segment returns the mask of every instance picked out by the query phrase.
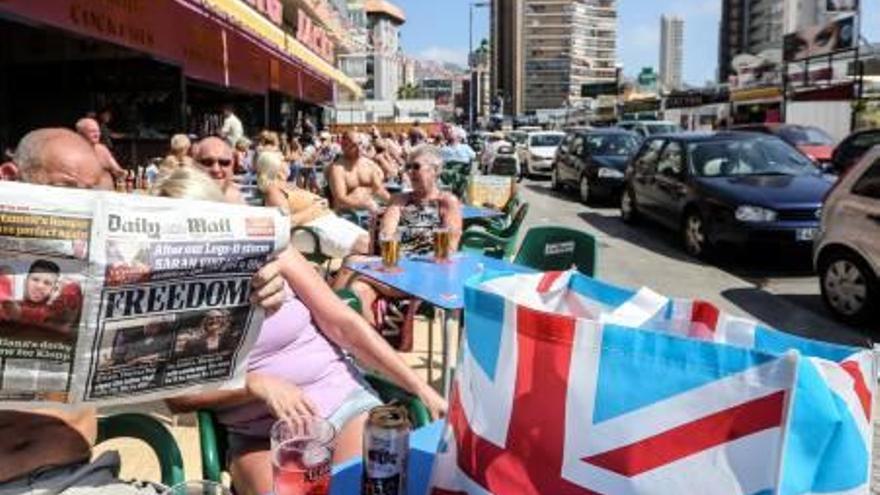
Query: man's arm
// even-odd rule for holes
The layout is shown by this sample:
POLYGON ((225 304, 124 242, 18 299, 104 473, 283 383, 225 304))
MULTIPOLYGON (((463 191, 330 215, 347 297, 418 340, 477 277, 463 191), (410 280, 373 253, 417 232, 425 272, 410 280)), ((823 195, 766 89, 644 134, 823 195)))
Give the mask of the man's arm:
POLYGON ((374 172, 372 175, 372 182, 371 189, 374 196, 382 199, 385 203, 389 203, 391 200, 391 196, 385 187, 384 182, 384 176, 381 168, 376 164, 374 172))
POLYGON ((120 166, 108 148, 102 144, 96 145, 96 150, 101 160, 109 172, 116 180, 123 178, 127 175, 126 171, 120 166))
POLYGON ((345 181, 344 170, 339 164, 334 164, 330 166, 328 173, 328 178, 334 209, 370 209, 371 198, 366 197, 359 188, 351 192, 347 191, 347 187, 345 181))

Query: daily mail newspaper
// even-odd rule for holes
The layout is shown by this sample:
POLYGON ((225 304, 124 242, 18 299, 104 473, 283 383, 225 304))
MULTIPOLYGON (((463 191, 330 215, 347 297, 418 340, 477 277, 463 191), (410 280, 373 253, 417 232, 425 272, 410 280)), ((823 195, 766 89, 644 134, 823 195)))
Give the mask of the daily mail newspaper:
POLYGON ((289 241, 289 220, 277 209, 262 208, 0 182, 0 408, 45 407, 47 403, 102 405, 151 400, 227 386, 241 386, 248 353, 261 327, 263 313, 249 303, 252 275, 289 241))

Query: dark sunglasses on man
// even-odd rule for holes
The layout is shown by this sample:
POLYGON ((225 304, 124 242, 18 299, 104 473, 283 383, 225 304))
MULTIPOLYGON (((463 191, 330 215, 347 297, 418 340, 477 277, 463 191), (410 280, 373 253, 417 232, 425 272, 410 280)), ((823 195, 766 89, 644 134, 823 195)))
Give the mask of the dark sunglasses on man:
POLYGON ((202 166, 208 168, 212 167, 215 163, 220 165, 223 169, 231 166, 233 162, 231 159, 202 158, 198 161, 202 166))

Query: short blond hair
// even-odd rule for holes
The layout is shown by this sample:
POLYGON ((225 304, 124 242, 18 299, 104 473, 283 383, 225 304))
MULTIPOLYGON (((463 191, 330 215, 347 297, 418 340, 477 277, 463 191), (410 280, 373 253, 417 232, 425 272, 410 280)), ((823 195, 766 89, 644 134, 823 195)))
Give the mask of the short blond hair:
POLYGON ((184 134, 176 134, 171 137, 170 143, 170 147, 173 152, 184 152, 190 149, 192 144, 189 138, 184 134))
POLYGON ((257 184, 259 190, 265 194, 270 186, 276 182, 281 174, 285 174, 287 165, 282 154, 276 151, 266 151, 259 153, 256 164, 257 184))
POLYGON ((221 202, 226 202, 225 196, 215 181, 202 171, 192 166, 187 166, 175 170, 157 184, 154 190, 155 194, 163 197, 221 202))

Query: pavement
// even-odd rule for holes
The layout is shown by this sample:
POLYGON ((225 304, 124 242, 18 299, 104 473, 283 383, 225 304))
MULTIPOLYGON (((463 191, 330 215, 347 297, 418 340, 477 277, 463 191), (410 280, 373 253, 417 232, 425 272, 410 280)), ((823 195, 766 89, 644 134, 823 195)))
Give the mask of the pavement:
MULTIPOLYGON (((677 234, 648 224, 629 226, 621 221, 615 204, 588 207, 578 203, 574 193, 566 194, 551 191, 547 182, 525 180, 520 186, 521 196, 531 204, 525 227, 548 224, 561 225, 585 231, 595 236, 598 242, 598 277, 616 284, 633 287, 647 286, 662 293, 679 297, 705 299, 732 313, 757 319, 773 327, 812 338, 851 344, 865 343, 870 335, 877 334, 880 328, 856 329, 834 321, 823 307, 816 277, 811 273, 809 252, 780 252, 733 249, 724 250, 710 264, 694 259, 684 253, 677 234)), ((153 413, 169 426, 182 449, 188 479, 201 479, 197 429, 193 415, 172 415, 158 402, 105 411, 130 410, 153 413)), ((97 452, 112 448, 122 452, 124 478, 159 480, 157 461, 143 444, 134 440, 115 440, 99 445, 97 452)), ((426 323, 420 322, 416 330, 415 351, 404 356, 410 366, 425 378, 428 360, 426 323)), ((871 492, 880 494, 880 459, 875 455, 871 492)), ((435 330, 435 369, 439 369, 440 332, 435 330)), ((439 373, 435 373, 433 385, 439 390, 439 373)), ((875 431, 875 453, 880 445, 875 431)))

